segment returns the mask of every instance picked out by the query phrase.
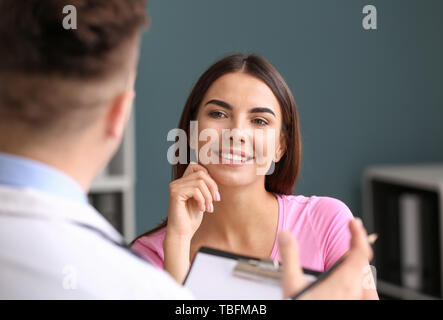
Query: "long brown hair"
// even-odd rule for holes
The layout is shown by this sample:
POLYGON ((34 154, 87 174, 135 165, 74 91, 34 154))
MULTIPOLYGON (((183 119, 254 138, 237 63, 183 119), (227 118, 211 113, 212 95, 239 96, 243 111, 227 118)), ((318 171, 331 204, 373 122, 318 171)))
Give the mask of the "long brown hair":
MULTIPOLYGON (((298 115, 294 98, 289 88, 284 80, 277 70, 265 59, 259 56, 255 55, 234 54, 224 58, 216 62, 205 71, 199 79, 192 90, 185 104, 178 126, 178 128, 184 130, 189 137, 190 131, 190 121, 195 120, 202 100, 210 86, 219 78, 228 73, 242 72, 255 77, 261 80, 270 88, 277 99, 280 105, 282 113, 282 133, 284 136, 286 144, 286 150, 280 161, 275 164, 275 168, 273 174, 265 176, 265 189, 269 192, 280 194, 291 194, 300 169, 301 159, 301 142, 298 115)), ((172 167, 172 181, 182 177, 188 165, 191 152, 190 147, 188 142, 187 150, 188 160, 187 164, 178 163, 172 167)), ((158 226, 138 237, 149 235, 163 228, 167 225, 167 218, 158 226)))

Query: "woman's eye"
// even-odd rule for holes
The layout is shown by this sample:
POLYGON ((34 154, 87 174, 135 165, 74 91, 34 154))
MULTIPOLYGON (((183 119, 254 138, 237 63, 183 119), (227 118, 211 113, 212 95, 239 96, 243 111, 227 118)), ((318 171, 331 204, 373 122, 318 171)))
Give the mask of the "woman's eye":
POLYGON ((264 126, 268 124, 268 122, 263 119, 257 118, 258 119, 253 119, 253 121, 256 125, 257 124, 261 126, 264 126))
POLYGON ((209 113, 209 117, 210 116, 214 118, 226 118, 226 115, 224 113, 217 111, 213 111, 209 113))

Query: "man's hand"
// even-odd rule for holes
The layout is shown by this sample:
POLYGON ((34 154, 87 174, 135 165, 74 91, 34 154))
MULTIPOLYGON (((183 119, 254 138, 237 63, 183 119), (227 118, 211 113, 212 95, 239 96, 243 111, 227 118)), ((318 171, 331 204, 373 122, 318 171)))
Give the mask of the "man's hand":
MULTIPOLYGON (((368 267, 368 263, 372 258, 373 253, 367 239, 367 234, 359 218, 350 221, 349 228, 352 236, 350 249, 343 263, 325 279, 300 297, 303 299, 363 299, 369 296, 367 291, 373 292, 369 295, 376 298, 373 294, 375 290, 367 285, 367 277, 370 276, 373 282, 372 275, 367 273, 368 267)), ((283 275, 282 282, 283 297, 286 299, 294 295, 307 285, 307 281, 305 280, 299 258, 298 247, 289 232, 285 231, 279 233, 279 247, 282 260, 283 275)))

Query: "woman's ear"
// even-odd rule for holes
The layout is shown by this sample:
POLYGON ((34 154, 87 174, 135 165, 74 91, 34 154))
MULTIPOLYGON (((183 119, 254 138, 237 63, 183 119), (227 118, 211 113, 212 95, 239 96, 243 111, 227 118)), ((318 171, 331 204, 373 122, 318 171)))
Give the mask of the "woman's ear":
POLYGON ((286 151, 286 138, 282 134, 281 137, 275 153, 274 160, 272 160, 276 163, 279 162, 285 153, 286 151))

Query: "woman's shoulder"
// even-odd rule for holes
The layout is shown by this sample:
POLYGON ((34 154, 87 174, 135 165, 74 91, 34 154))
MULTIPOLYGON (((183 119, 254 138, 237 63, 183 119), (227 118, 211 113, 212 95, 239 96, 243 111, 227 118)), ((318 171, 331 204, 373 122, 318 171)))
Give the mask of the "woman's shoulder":
POLYGON ((337 216, 350 219, 353 215, 347 205, 342 201, 333 197, 312 195, 314 196, 294 195, 278 195, 279 201, 281 204, 286 215, 302 214, 309 215, 311 219, 332 219, 337 218, 337 216))
POLYGON ((143 257, 158 267, 163 268, 164 255, 163 248, 163 242, 165 237, 166 231, 166 227, 164 227, 148 235, 143 235, 136 239, 132 245, 131 248, 143 257))
POLYGON ((166 232, 166 227, 164 227, 151 233, 147 235, 143 235, 138 238, 137 239, 134 243, 135 245, 136 243, 150 247, 160 244, 162 245, 166 232))

